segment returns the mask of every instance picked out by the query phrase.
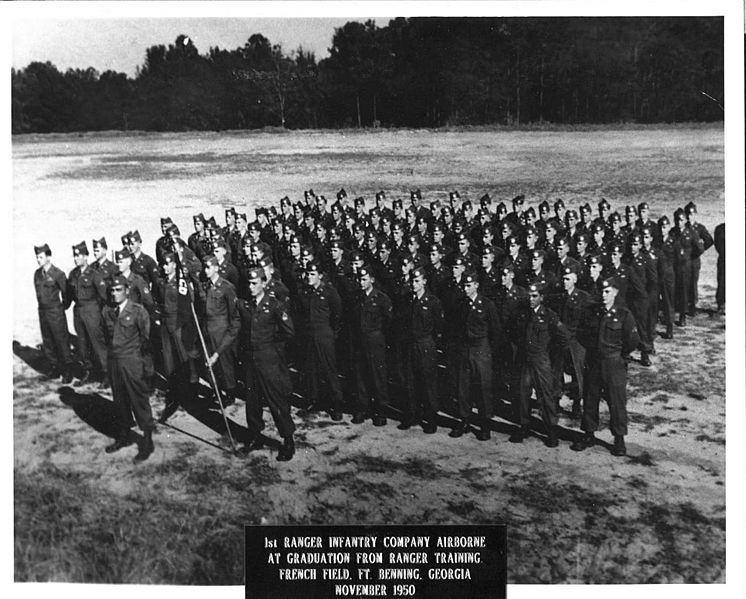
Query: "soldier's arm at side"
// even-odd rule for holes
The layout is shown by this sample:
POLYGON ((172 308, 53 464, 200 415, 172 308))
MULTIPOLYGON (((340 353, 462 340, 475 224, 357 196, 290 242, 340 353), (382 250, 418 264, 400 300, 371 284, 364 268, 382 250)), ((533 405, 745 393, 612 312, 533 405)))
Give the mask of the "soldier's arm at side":
POLYGON ((230 285, 226 285, 224 291, 224 296, 227 308, 228 318, 228 327, 219 346, 216 350, 217 353, 221 353, 235 342, 238 336, 240 329, 240 315, 238 311, 238 300, 234 288, 230 285))

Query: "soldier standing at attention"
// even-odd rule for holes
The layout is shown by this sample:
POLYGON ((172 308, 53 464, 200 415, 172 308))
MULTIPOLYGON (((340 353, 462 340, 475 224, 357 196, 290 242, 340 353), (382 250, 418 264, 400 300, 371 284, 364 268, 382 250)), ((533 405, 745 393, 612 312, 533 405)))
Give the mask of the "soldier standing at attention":
POLYGON ((67 279, 63 271, 52 264, 51 259, 52 251, 46 243, 41 246, 34 246, 38 267, 34 274, 34 284, 38 305, 38 312, 42 338, 42 349, 51 366, 51 370, 48 376, 51 380, 63 375, 62 384, 69 384, 72 380, 71 366, 73 361, 71 353, 69 336, 65 314, 65 308, 69 303, 67 297, 67 279))
POLYGON ((153 296, 145 280, 131 270, 132 256, 128 249, 124 249, 120 251, 115 251, 115 258, 119 270, 122 277, 126 278, 128 285, 128 299, 144 306, 151 316, 155 309, 153 296))
MULTIPOLYGON (((142 243, 142 239, 138 231, 136 230, 126 235, 126 243, 128 248, 132 254, 132 270, 139 275, 150 285, 151 291, 158 285, 160 275, 158 265, 152 257, 142 252, 141 247, 142 243)), ((169 225, 170 228, 175 225, 169 225)))
POLYGON ((113 277, 120 273, 117 265, 111 261, 107 259, 107 251, 108 249, 105 237, 103 237, 99 240, 92 240, 93 253, 96 260, 92 263, 91 267, 100 271, 105 281, 108 285, 113 277))
POLYGON ((714 240, 705 226, 701 223, 697 222, 697 207, 693 202, 689 202, 685 207, 688 228, 696 232, 701 242, 692 248, 692 252, 690 282, 690 289, 687 295, 689 303, 687 313, 688 315, 694 317, 698 300, 698 287, 701 264, 701 255, 714 244, 714 240))
POLYGON ((243 448, 246 452, 262 448, 260 433, 265 427, 262 412, 262 400, 266 401, 283 442, 276 459, 280 461, 287 461, 293 458, 295 450, 293 435, 295 427, 290 410, 289 396, 292 390, 289 373, 284 353, 284 343, 294 335, 293 323, 280 301, 265 294, 266 276, 262 268, 251 268, 248 274, 249 297, 239 300, 238 305, 241 322, 240 340, 239 344, 245 371, 245 380, 247 392, 246 405, 246 415, 251 441, 243 448))
POLYGON ((94 364, 102 376, 100 388, 104 389, 109 386, 107 371, 106 346, 100 310, 107 300, 107 286, 101 273, 88 265, 89 252, 84 241, 73 247, 73 255, 76 266, 71 272, 68 278, 68 301, 75 302, 74 313, 74 323, 80 355, 83 361, 84 373, 79 381, 79 385, 89 381, 94 364), (91 360, 91 354, 95 360, 91 360))
POLYGON ((583 414, 581 427, 585 434, 581 439, 572 444, 571 449, 575 451, 582 451, 594 445, 596 440, 594 434, 598 427, 600 397, 603 392, 608 403, 610 418, 610 428, 614 438, 614 445, 610 453, 616 456, 626 456, 624 437, 627 433, 626 387, 627 381, 627 361, 623 358, 636 348, 640 341, 634 317, 628 309, 615 303, 619 290, 615 278, 610 278, 603 281, 603 305, 599 312, 599 321, 597 333, 588 348, 587 359, 588 364, 586 385, 587 393, 583 403, 583 414))
POLYGON ((207 280, 205 294, 206 324, 206 339, 209 347, 212 351, 207 360, 209 367, 218 364, 218 374, 221 380, 225 398, 224 405, 230 405, 235 402, 236 390, 235 365, 236 361, 235 346, 240 326, 240 318, 237 308, 237 298, 234 286, 219 275, 219 262, 215 256, 210 255, 205 258, 204 269, 207 280))
POLYGON ((145 436, 134 459, 135 464, 146 460, 154 451, 152 436, 154 425, 149 399, 148 386, 145 379, 142 351, 149 338, 150 319, 147 312, 143 306, 128 299, 128 282, 123 276, 115 276, 112 280, 112 291, 114 307, 108 306, 104 308, 103 313, 108 349, 108 365, 114 402, 119 412, 119 420, 122 428, 114 443, 104 449, 108 453, 116 452, 129 444, 129 430, 132 425, 132 415, 145 436))

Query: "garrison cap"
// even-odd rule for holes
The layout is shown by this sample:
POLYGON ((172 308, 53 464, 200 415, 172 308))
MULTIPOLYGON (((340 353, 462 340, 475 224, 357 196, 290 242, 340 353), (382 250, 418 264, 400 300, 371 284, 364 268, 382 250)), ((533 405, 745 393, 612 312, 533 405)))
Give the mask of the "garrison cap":
POLYGON ((558 228, 558 226, 556 222, 552 220, 550 220, 546 222, 545 227, 547 230, 551 229, 557 232, 558 228))
POLYGON ((483 206, 487 206, 491 205, 492 201, 491 196, 487 193, 486 192, 479 200, 480 205, 483 206))
POLYGON ((579 271, 579 266, 576 266, 575 264, 571 264, 563 268, 563 276, 571 275, 575 275, 577 279, 579 274, 578 269, 579 271))
POLYGON ((349 258, 351 262, 358 261, 362 261, 364 260, 363 255, 359 250, 352 250, 350 253, 349 258))
POLYGON ((472 202, 468 199, 467 199, 462 202, 462 207, 461 205, 462 210, 471 209, 472 207, 472 202))
POLYGON ((488 245, 483 248, 482 253, 483 256, 488 254, 494 256, 495 254, 495 250, 494 246, 490 245, 488 245))
POLYGON ((538 293, 544 295, 545 285, 539 283, 533 283, 529 285, 528 290, 529 292, 533 292, 538 293))
POLYGON ((675 220, 679 220, 685 218, 685 212, 682 208, 678 208, 674 213, 674 218, 675 220))
POLYGON ((129 282, 127 278, 121 275, 117 275, 111 278, 111 287, 121 286, 127 288, 130 286, 129 282))
POLYGON ((572 218, 576 220, 579 218, 578 213, 576 210, 572 209, 567 211, 565 217, 568 219, 572 218))
POLYGON ((309 246, 303 246, 301 250, 301 256, 304 257, 312 257, 314 254, 312 250, 309 246))
POLYGON ((364 206, 365 204, 365 200, 363 196, 358 196, 360 197, 355 198, 354 203, 355 206, 364 206))
POLYGON ((217 221, 216 221, 214 216, 211 216, 210 218, 205 221, 207 226, 212 228, 214 229, 218 229, 217 221))
POLYGON ((248 222, 247 215, 245 212, 243 213, 237 213, 236 215, 236 219, 239 220, 243 220, 244 222, 248 222))
POLYGON ((410 280, 414 280, 415 278, 422 277, 426 279, 427 277, 427 273, 425 269, 421 267, 419 267, 414 269, 409 273, 410 280))
POLYGON ((668 217, 664 215, 658 219, 658 226, 660 227, 665 224, 666 225, 670 225, 670 220, 668 217))
POLYGON ((369 266, 365 265, 363 265, 359 270, 358 268, 357 277, 361 278, 366 275, 371 277, 372 279, 375 276, 373 271, 369 266))
POLYGON ((598 208, 605 207, 609 209, 611 208, 610 203, 604 198, 600 198, 602 199, 598 202, 598 208))
POLYGON ((462 285, 469 283, 479 283, 478 274, 472 270, 469 270, 464 273, 461 280, 462 285))
POLYGON ((397 220, 392 223, 392 231, 398 229, 403 230, 404 228, 403 224, 401 220, 397 220))
POLYGON ((272 261, 268 256, 263 256, 265 257, 260 258, 258 262, 257 263, 259 266, 263 268, 274 267, 274 265, 272 261))
POLYGON ((369 216, 375 216, 380 217, 381 211, 379 207, 375 206, 368 211, 369 216))
POLYGON ((392 245, 390 241, 387 239, 382 239, 378 244, 378 249, 381 250, 386 250, 390 251, 392 249, 392 245))
POLYGON ((130 239, 140 243, 142 242, 142 239, 138 230, 135 230, 128 234, 130 239))
POLYGON ((587 244, 590 242, 589 236, 585 233, 580 233, 575 236, 575 239, 576 243, 581 242, 581 241, 587 244))
POLYGON ((642 236, 640 232, 634 232, 629 236, 628 240, 630 244, 635 243, 642 244, 642 236))
POLYGON ((527 237, 530 234, 537 236, 538 234, 536 227, 532 225, 528 225, 530 226, 525 227, 524 232, 527 237))
POLYGON ((506 221, 502 221, 500 227, 501 231, 505 231, 507 229, 510 233, 511 231, 512 234, 513 228, 510 222, 506 221))
POLYGON ((335 249, 344 250, 344 246, 341 240, 337 239, 330 241, 330 249, 335 249))
POLYGON ((441 254, 442 255, 444 251, 443 245, 436 243, 429 245, 429 251, 430 253, 437 252, 441 254))
POLYGON ((605 232, 605 227, 600 223, 596 223, 592 224, 590 228, 591 228, 592 233, 605 232))
POLYGON ((505 264, 500 270, 501 274, 504 275, 510 274, 514 274, 515 270, 513 265, 511 264, 505 264))
POLYGON ((413 191, 410 192, 411 199, 418 199, 418 200, 422 198, 422 194, 420 189, 418 188, 417 190, 413 191))
POLYGON ((165 226, 163 225, 168 225, 173 223, 172 219, 171 218, 167 216, 168 217, 162 217, 160 220, 161 227, 165 226))
POLYGON ((247 277, 249 281, 259 280, 266 281, 266 274, 263 268, 257 267, 253 267, 248 269, 247 277))
POLYGON ((401 199, 394 199, 392 202, 392 208, 400 208, 404 205, 403 204, 401 199))
POLYGON ((409 244, 414 243, 416 243, 419 245, 419 238, 417 234, 411 234, 406 237, 408 245, 409 244))
POLYGON ((323 274, 319 264, 316 260, 312 260, 308 262, 305 268, 305 273, 310 273, 323 274))
POLYGON ((204 224, 206 223, 206 219, 202 212, 193 216, 193 220, 196 224, 196 222, 201 222, 204 224))
MULTIPOLYGON (((180 231, 177 225, 173 224, 171 224, 167 229, 167 234, 174 236, 180 236, 180 231)), ((130 237, 134 238, 134 232, 130 237)))
POLYGON ((594 265, 603 266, 601 259, 601 257, 597 255, 593 255, 588 258, 588 263, 589 267, 594 265))
POLYGON ((121 236, 121 241, 123 246, 124 246, 128 245, 129 241, 129 238, 131 234, 131 232, 127 232, 121 236))
POLYGON ((525 212, 526 216, 533 216, 535 219, 536 217, 536 212, 533 206, 530 206, 525 212))
POLYGON ((416 218, 416 223, 419 224, 426 224, 428 219, 421 215, 416 218))
POLYGON ((504 202, 501 201, 501 202, 497 204, 496 208, 496 212, 498 213, 502 211, 505 212, 507 212, 507 208, 504 202))
POLYGON ((234 215, 234 216, 236 215, 236 211, 234 207, 230 207, 225 209, 225 214, 226 216, 230 214, 234 215))
POLYGON ((621 215, 617 212, 615 212, 610 215, 608 219, 610 223, 617 222, 621 222, 621 215))
POLYGON ((384 191, 382 189, 375 194, 375 199, 378 200, 385 200, 386 196, 384 191))
POLYGON ((685 213, 688 215, 692 213, 697 213, 697 208, 695 203, 690 201, 684 208, 685 213))
POLYGON ((512 201, 513 205, 524 205, 525 195, 521 194, 513 198, 512 201))
POLYGON ((589 214, 593 211, 589 203, 587 203, 580 206, 579 209, 580 214, 585 214, 583 213, 589 214))
POLYGON ((530 255, 532 259, 536 259, 541 258, 542 260, 545 256, 545 255, 544 251, 540 249, 534 249, 531 253, 530 255))
POLYGON ((213 255, 211 254, 206 256, 203 260, 203 264, 205 267, 212 266, 216 266, 220 265, 218 259, 213 255))
POLYGON ((343 189, 345 188, 341 188, 337 193, 336 196, 337 200, 340 200, 347 197, 347 192, 343 189))
POLYGON ((42 244, 44 245, 38 246, 34 246, 35 255, 37 255, 43 253, 48 254, 46 255, 51 255, 51 250, 47 243, 42 244))
POLYGON ((612 253, 623 253, 623 248, 621 244, 617 243, 613 243, 609 248, 609 252, 612 253))
POLYGON ((512 245, 521 246, 520 241, 518 237, 514 235, 511 235, 508 239, 508 245, 512 245))
POLYGON ((637 214, 637 208, 633 205, 626 205, 625 208, 625 213, 626 215, 633 214, 637 214))
POLYGON ((85 241, 83 241, 78 244, 72 246, 73 254, 74 256, 83 255, 90 255, 85 241))
MULTIPOLYGON (((262 214, 263 214, 268 217, 269 217, 268 211, 266 207, 257 207, 255 210, 255 214, 257 218, 262 214)), ((237 214, 234 209, 234 215, 238 216, 237 215, 237 214)))
POLYGON ((465 241, 470 243, 470 240, 467 234, 463 232, 462 232, 458 234, 456 238, 457 242, 460 242, 465 241))
POLYGON ((122 250, 116 251, 114 252, 115 261, 119 261, 123 259, 132 258, 132 255, 128 249, 124 248, 122 250))
POLYGON ((642 211, 643 210, 649 210, 649 204, 646 202, 642 202, 638 204, 637 208, 638 212, 642 211))
POLYGON ((280 199, 280 205, 283 206, 292 206, 292 203, 288 196, 286 195, 280 199))
POLYGON ((549 203, 545 200, 540 203, 539 207, 539 211, 542 212, 548 212, 550 211, 550 207, 549 203))
POLYGON ((304 190, 303 195, 304 193, 304 199, 307 200, 311 197, 311 195, 308 190, 304 190))
POLYGON ((438 231, 443 233, 444 229, 444 225, 443 224, 439 222, 434 222, 431 228, 432 232, 438 231))
POLYGON ((453 263, 453 267, 460 266, 465 267, 468 265, 466 260, 461 256, 459 256, 454 259, 453 263))
POLYGON ((260 232, 261 228, 258 222, 256 221, 252 221, 252 222, 248 224, 247 229, 249 231, 255 231, 260 232))
POLYGON ((412 256, 407 254, 408 255, 403 255, 400 260, 400 262, 402 266, 406 264, 413 264, 414 262, 412 256))
MULTIPOLYGON (((276 218, 278 214, 278 210, 275 206, 271 206, 267 209, 269 217, 270 218, 276 218)), ((243 215, 244 220, 247 220, 245 213, 243 215)))
POLYGON ((555 201, 554 206, 555 209, 560 208, 565 208, 565 204, 563 199, 559 198, 555 201))
POLYGON ((460 199, 460 195, 458 191, 453 191, 449 192, 449 200, 452 201, 456 199, 460 199))
POLYGON ((292 234, 288 240, 288 245, 299 244, 300 246, 301 242, 300 239, 297 235, 293 235, 292 234))
POLYGON ((618 289, 618 283, 616 277, 612 276, 607 278, 602 281, 602 289, 613 288, 618 289))
POLYGON ((559 236, 561 237, 557 237, 554 241, 554 246, 557 247, 561 247, 565 245, 569 245, 570 243, 569 239, 568 238, 564 236, 559 236))
POLYGON ((94 239, 92 241, 92 246, 95 250, 97 247, 101 247, 105 249, 108 249, 107 243, 105 237, 102 237, 102 238, 98 240, 94 239))

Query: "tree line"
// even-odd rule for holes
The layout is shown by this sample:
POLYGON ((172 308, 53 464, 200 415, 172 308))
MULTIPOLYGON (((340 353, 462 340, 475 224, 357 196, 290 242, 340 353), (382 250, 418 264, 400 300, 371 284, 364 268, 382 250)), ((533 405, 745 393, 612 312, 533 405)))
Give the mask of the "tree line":
POLYGON ((188 35, 179 35, 173 44, 148 47, 134 78, 111 70, 100 74, 94 68, 59 70, 50 62, 34 62, 12 73, 12 133, 130 130, 163 131, 250 129, 272 126, 291 128, 388 127, 425 127, 541 123, 643 123, 722 120, 724 84, 723 19, 718 17, 608 18, 489 18, 395 18, 381 28, 373 22, 349 22, 335 30, 329 56, 319 61, 303 48, 288 52, 259 33, 251 35, 243 46, 229 51, 214 46, 202 55, 188 35))

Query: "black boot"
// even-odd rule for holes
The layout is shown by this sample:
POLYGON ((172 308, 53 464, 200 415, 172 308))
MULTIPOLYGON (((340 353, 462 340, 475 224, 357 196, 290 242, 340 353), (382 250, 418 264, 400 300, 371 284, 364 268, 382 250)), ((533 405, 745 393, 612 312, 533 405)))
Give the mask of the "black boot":
POLYGON ((681 313, 679 319, 675 324, 680 327, 685 327, 686 325, 686 315, 683 313, 681 313))
POLYGON ((669 322, 666 326, 666 331, 662 336, 662 338, 667 339, 672 339, 673 337, 673 324, 669 322))
POLYGON ((144 431, 144 438, 142 443, 140 444, 138 453, 133 460, 133 463, 137 464, 146 460, 154 451, 154 446, 152 438, 152 430, 144 431))
POLYGON ((71 368, 68 366, 65 370, 62 376, 62 383, 63 385, 67 385, 71 383, 73 379, 71 368))
POLYGON ((125 447, 131 444, 131 442, 129 439, 129 430, 120 433, 120 434, 113 443, 105 448, 105 453, 112 453, 116 452, 125 447))
POLYGON ((75 387, 79 387, 89 382, 91 373, 90 374, 90 370, 85 370, 80 378, 72 385, 75 387))
POLYGON ((488 441, 491 437, 491 431, 487 425, 483 425, 481 429, 475 433, 477 440, 482 441, 488 441))
POLYGON ((405 415, 400 423, 397 427, 400 430, 408 430, 417 423, 417 419, 411 415, 405 415))
POLYGON ((285 438, 283 444, 280 449, 276 458, 278 462, 279 461, 287 461, 291 460, 295 452, 295 447, 293 438, 294 437, 290 436, 285 438))
POLYGON ((524 439, 526 439, 530 434, 530 430, 528 426, 520 426, 509 438, 509 442, 514 443, 522 443, 524 439))
POLYGON ((103 378, 98 387, 98 389, 102 390, 106 390, 110 387, 110 383, 108 375, 104 374, 103 378))
POLYGON ((611 450, 611 454, 615 456, 626 456, 626 448, 624 440, 624 436, 620 435, 614 435, 614 445, 611 450))
POLYGON ((460 420, 454 427, 449 434, 449 437, 458 438, 462 436, 469 428, 468 423, 464 420, 460 420))
POLYGON ((570 447, 571 450, 580 452, 591 447, 595 444, 595 436, 591 431, 590 433, 586 432, 582 437, 574 442, 570 447))
POLYGON ((558 447, 559 443, 559 439, 558 439, 556 427, 551 426, 548 431, 547 436, 544 441, 545 446, 550 448, 554 448, 558 447))
POLYGON ((642 350, 641 355, 640 364, 645 367, 650 367, 652 364, 649 357, 648 352, 642 350))

